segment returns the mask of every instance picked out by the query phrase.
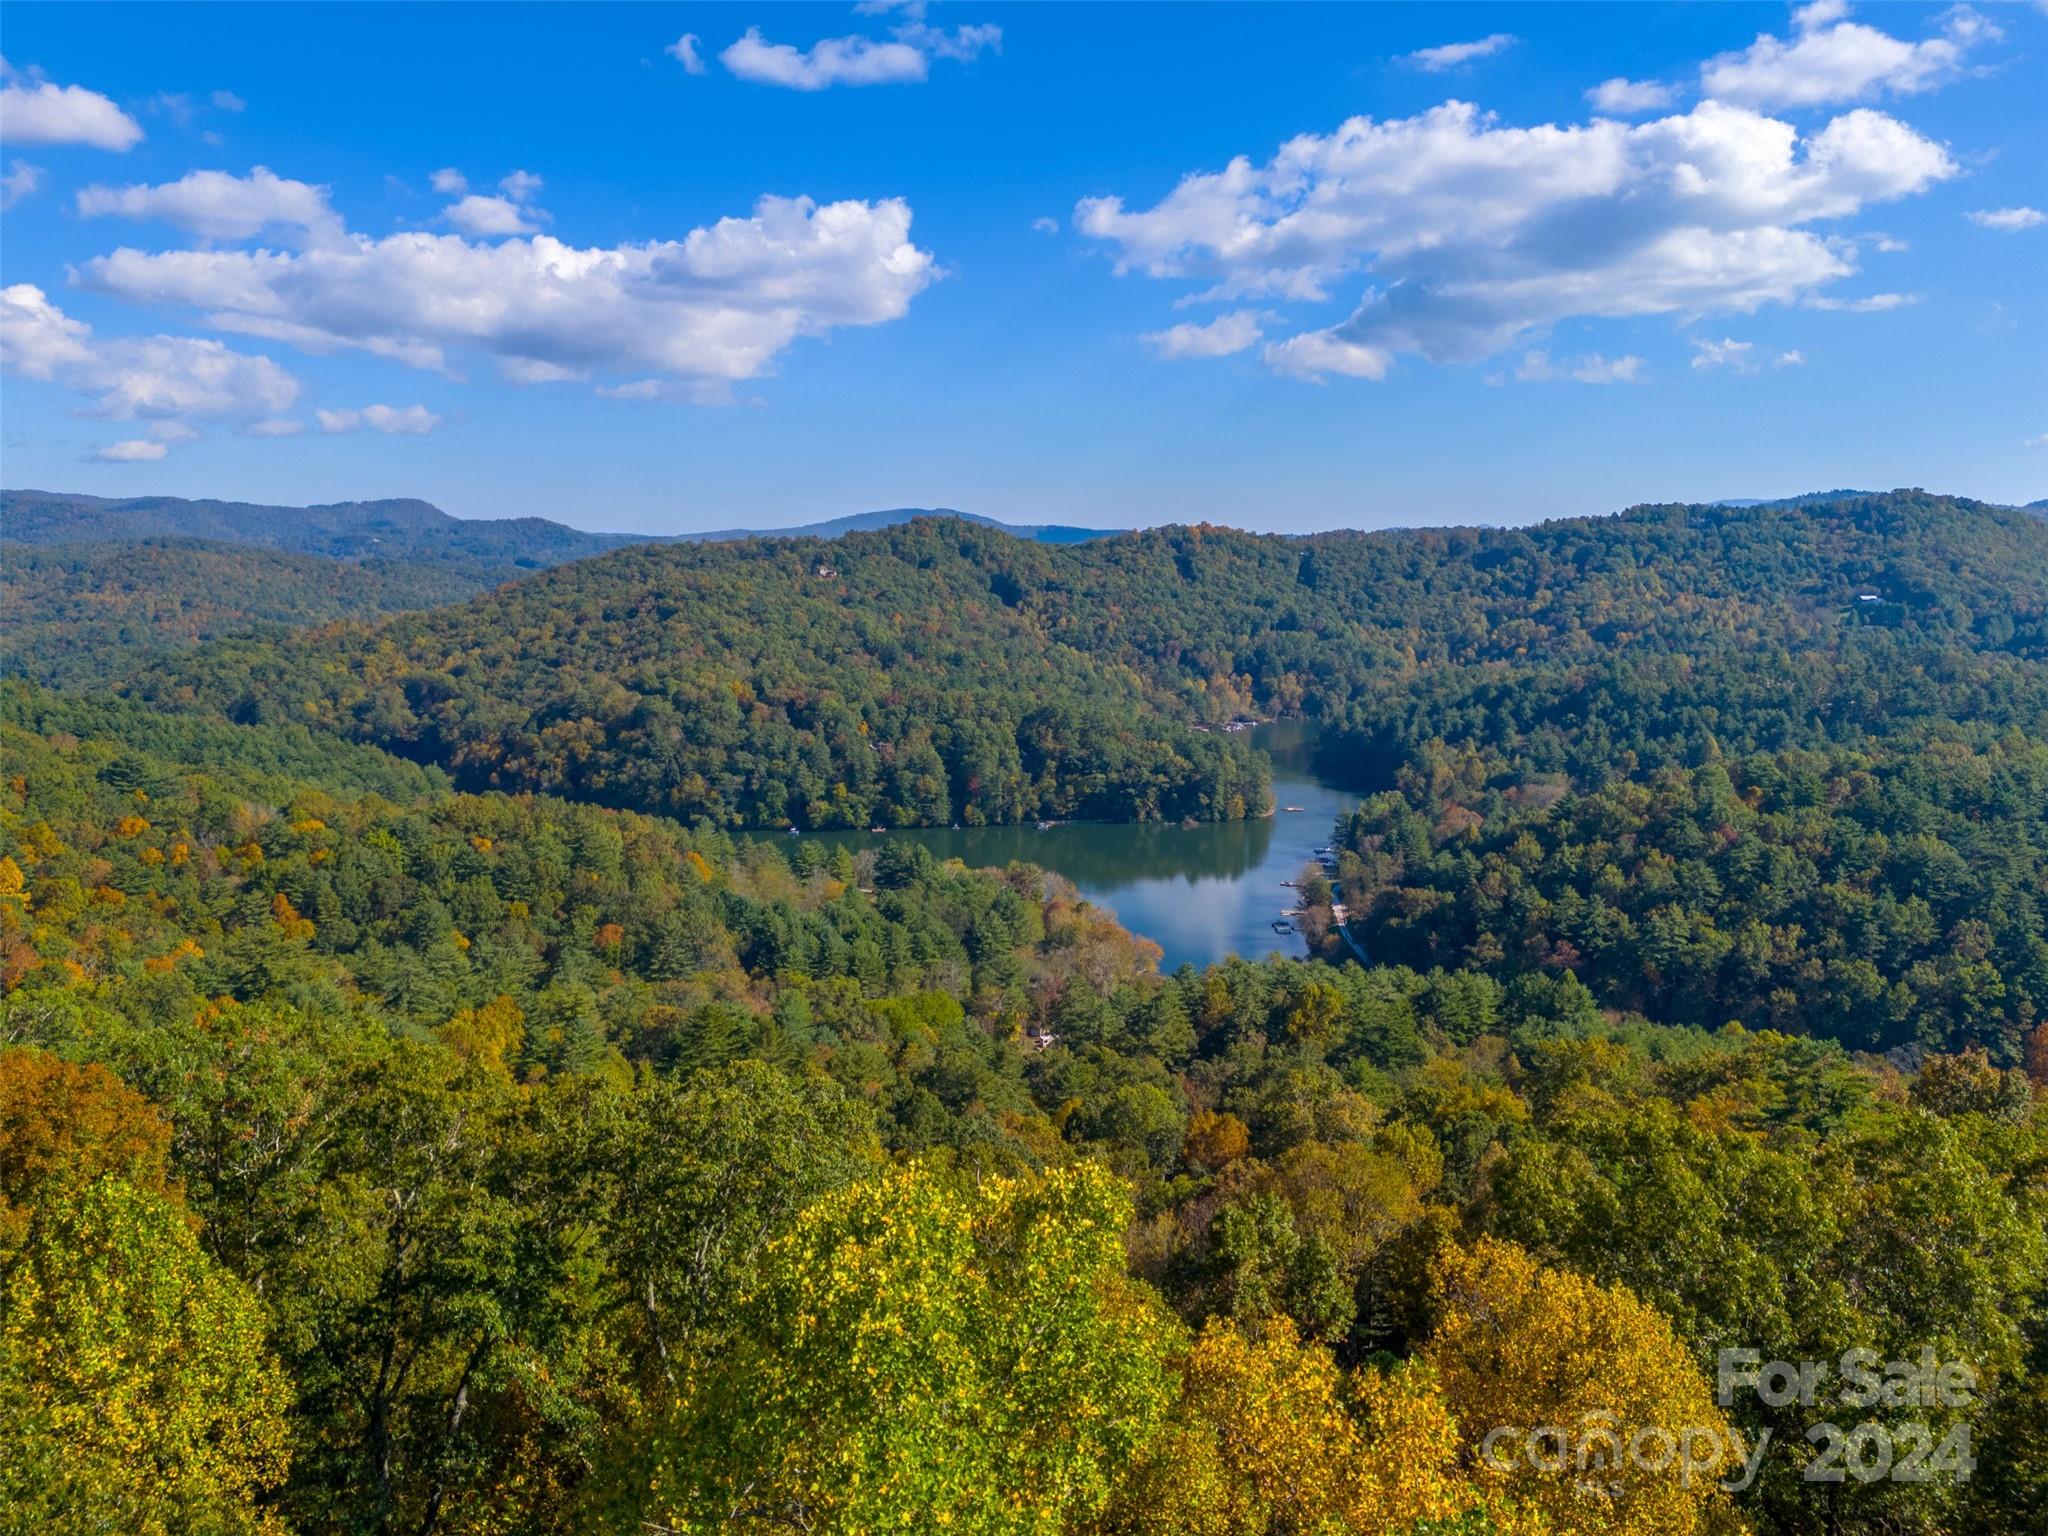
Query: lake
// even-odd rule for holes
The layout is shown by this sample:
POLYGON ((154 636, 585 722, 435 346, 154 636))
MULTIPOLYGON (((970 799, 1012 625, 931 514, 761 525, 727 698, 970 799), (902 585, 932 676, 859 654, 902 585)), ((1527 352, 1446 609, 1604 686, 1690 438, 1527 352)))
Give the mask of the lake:
POLYGON ((916 841, 942 859, 957 858, 971 866, 1002 866, 1014 861, 1030 862, 1065 875, 1091 901, 1113 911, 1123 926, 1160 944, 1164 971, 1186 962, 1200 967, 1233 953, 1253 959, 1275 952, 1303 956, 1307 948, 1299 935, 1275 933, 1271 925, 1294 903, 1294 892, 1285 887, 1333 836, 1336 818, 1361 798, 1318 779, 1311 760, 1313 728, 1299 721, 1254 727, 1251 743, 1272 757, 1275 805, 1302 807, 1257 820, 1197 825, 1070 823, 1041 830, 1026 826, 810 834, 826 843, 868 848, 893 837, 916 841))

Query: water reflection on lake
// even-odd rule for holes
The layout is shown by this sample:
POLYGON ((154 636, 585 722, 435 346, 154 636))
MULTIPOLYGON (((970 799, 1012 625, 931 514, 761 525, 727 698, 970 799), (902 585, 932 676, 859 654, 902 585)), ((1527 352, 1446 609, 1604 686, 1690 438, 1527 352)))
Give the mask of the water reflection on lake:
POLYGON ((1294 892, 1284 887, 1332 836, 1336 817, 1360 798, 1317 779, 1310 759, 1311 731, 1301 722, 1283 722, 1254 729, 1252 743, 1272 756, 1275 805, 1301 807, 1256 820, 1195 826, 1079 823, 1048 828, 1002 827, 810 834, 817 841, 860 849, 894 838, 918 841, 940 858, 958 858, 972 866, 998 866, 1014 861, 1032 862, 1065 875, 1090 900, 1112 910, 1124 926, 1161 944, 1164 970, 1188 961, 1200 967, 1232 953, 1254 958, 1276 952, 1300 956, 1307 952, 1299 935, 1276 933, 1271 926, 1293 902, 1294 892))

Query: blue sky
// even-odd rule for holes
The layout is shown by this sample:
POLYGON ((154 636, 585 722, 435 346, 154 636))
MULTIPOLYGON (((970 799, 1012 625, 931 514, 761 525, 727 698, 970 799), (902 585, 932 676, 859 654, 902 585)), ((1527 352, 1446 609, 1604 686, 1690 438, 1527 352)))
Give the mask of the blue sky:
POLYGON ((1016 520, 1118 524, 1208 520, 1266 529, 1531 519, 1660 500, 1915 484, 2008 501, 2048 495, 2048 18, 2041 5, 1019 6, 123 6, 5 6, 4 479, 10 486, 304 502, 417 494, 463 516, 540 514, 587 527, 651 531, 788 523, 893 505, 946 505, 1016 520))

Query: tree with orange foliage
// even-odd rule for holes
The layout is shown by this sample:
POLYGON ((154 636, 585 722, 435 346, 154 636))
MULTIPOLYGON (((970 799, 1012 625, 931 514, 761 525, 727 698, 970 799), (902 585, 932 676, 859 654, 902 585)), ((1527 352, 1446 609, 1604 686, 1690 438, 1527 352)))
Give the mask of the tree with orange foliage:
POLYGON ((2026 1074, 2037 1090, 2048 1089, 2048 1021, 2042 1021, 2027 1035, 2024 1058, 2026 1074))
POLYGON ((1189 1123, 1182 1149, 1182 1159, 1190 1165, 1214 1172, 1245 1156, 1249 1150, 1249 1133, 1244 1121, 1230 1113, 1204 1109, 1196 1112, 1189 1123))
POLYGON ((273 919, 277 927, 288 939, 310 939, 315 933, 315 923, 301 915, 285 892, 279 891, 273 895, 272 904, 273 919))
POLYGON ((149 1102, 102 1065, 76 1066, 37 1048, 17 1047, 0 1050, 0 1256, 19 1246, 36 1205, 48 1189, 81 1185, 109 1173, 140 1189, 159 1191, 166 1185, 171 1129, 149 1102))

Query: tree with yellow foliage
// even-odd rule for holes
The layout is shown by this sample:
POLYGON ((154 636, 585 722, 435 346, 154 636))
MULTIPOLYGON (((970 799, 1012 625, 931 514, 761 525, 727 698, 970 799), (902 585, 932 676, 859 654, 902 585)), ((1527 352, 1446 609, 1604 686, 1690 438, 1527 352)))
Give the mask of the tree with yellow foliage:
POLYGON ((1477 1479, 1540 1508, 1556 1529, 1599 1536, 1687 1536, 1704 1528, 1719 1503, 1718 1480, 1730 1475, 1728 1425, 1704 1377, 1664 1316, 1623 1288, 1605 1286, 1576 1273, 1545 1268, 1515 1244, 1484 1238, 1472 1249, 1448 1248, 1433 1266, 1440 1319, 1421 1358, 1435 1370, 1477 1479), (1719 1463, 1687 1466, 1683 1454, 1689 1445, 1705 1463, 1710 1436, 1719 1463))
POLYGON ((9 1511, 9 1529, 65 1536, 113 1531, 138 1536, 204 1531, 222 1536, 279 1536, 283 1529, 256 1501, 286 1473, 288 1382, 266 1348, 262 1308, 246 1287, 201 1252, 184 1212, 169 1201, 109 1176, 40 1204, 24 1245, 4 1274, 4 1324, 0 1324, 0 1468, 0 1508, 9 1511))
POLYGON ((1349 1380, 1326 1349, 1302 1339, 1288 1320, 1276 1319, 1252 1333, 1224 1320, 1212 1321, 1187 1351, 1182 1366, 1182 1396, 1172 1420, 1125 1479, 1110 1507, 1092 1529, 1099 1536, 1355 1536, 1450 1528, 1529 1535, 1546 1529, 1539 1517, 1472 1479, 1459 1465, 1460 1433, 1428 1367, 1414 1364, 1387 1372, 1366 1371, 1349 1380))

